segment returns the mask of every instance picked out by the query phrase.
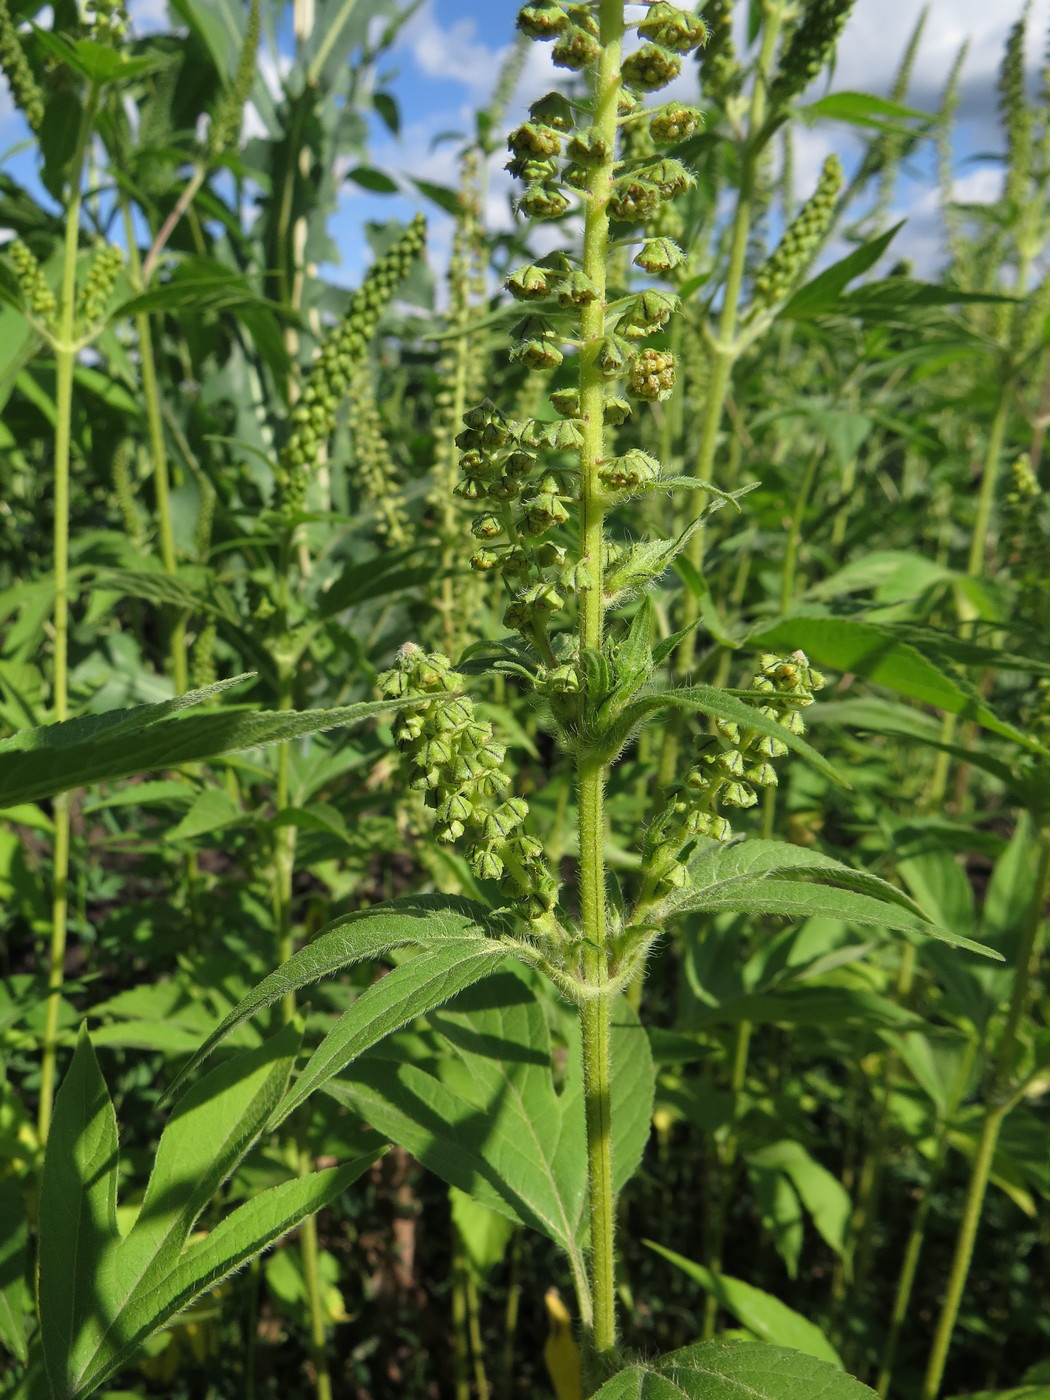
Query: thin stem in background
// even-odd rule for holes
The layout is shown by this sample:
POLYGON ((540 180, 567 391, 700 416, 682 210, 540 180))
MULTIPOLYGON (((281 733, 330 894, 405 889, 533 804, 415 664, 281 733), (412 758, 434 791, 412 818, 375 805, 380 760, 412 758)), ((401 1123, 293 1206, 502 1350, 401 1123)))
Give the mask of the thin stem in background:
MULTIPOLYGON (((56 371, 56 413, 54 447, 54 492, 53 559, 54 578, 52 707, 56 724, 68 719, 69 535, 70 479, 73 381, 77 350, 75 339, 76 281, 82 196, 81 183, 85 159, 98 100, 98 90, 93 84, 84 107, 71 167, 69 203, 66 208, 59 327, 55 345, 56 371)), ((71 793, 56 796, 53 806, 53 879, 51 935, 48 959, 48 992, 43 1039, 37 1130, 42 1143, 48 1135, 54 1098, 60 994, 63 983, 67 932, 71 793)))
POLYGON ((1014 982, 1009 1007, 987 1095, 988 1108, 972 1166, 970 1181, 943 1303, 931 1349, 921 1391, 921 1400, 937 1400, 971 1263, 987 1187, 1002 1125, 1013 1104, 1010 1089, 1014 1050, 1021 1021, 1028 1002, 1038 937, 1050 892, 1050 825, 1041 829, 1037 843, 1037 870, 1035 887, 1017 951, 1014 982))

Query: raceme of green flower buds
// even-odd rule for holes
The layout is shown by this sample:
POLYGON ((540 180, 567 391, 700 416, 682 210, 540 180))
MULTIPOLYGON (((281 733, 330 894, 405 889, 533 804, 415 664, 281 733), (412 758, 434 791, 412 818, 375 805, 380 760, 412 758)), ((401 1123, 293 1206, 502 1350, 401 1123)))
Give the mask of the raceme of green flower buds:
POLYGON ((90 38, 97 42, 114 44, 124 39, 130 27, 130 20, 123 0, 90 0, 83 12, 83 18, 88 27, 90 38))
POLYGON ((95 325, 103 318, 117 278, 124 264, 124 256, 121 249, 112 245, 105 245, 95 254, 78 298, 78 312, 89 326, 95 325))
POLYGON ((777 72, 770 89, 770 106, 775 110, 785 105, 804 90, 820 73, 833 53, 838 39, 857 0, 808 0, 805 12, 781 56, 777 72))
POLYGON ((45 328, 53 329, 57 312, 57 301, 35 256, 23 240, 15 240, 7 250, 23 301, 32 314, 45 328))
POLYGON ((397 548, 408 545, 408 518, 404 508, 397 472, 383 428, 370 377, 360 369, 352 378, 349 395, 348 425, 352 436, 354 457, 354 474, 362 485, 365 497, 377 513, 377 534, 390 546, 397 548))
POLYGON ((207 156, 209 164, 214 163, 225 150, 236 142, 240 133, 244 108, 250 97, 254 81, 261 29, 261 11, 260 0, 251 0, 245 32, 233 81, 223 93, 213 115, 207 143, 207 156))
POLYGON ((723 106, 740 86, 742 71, 735 55, 732 32, 732 0, 707 0, 704 9, 704 18, 708 31, 707 42, 699 53, 702 92, 723 106))
MULTIPOLYGON (((729 820, 718 810, 719 806, 745 810, 758 804, 757 789, 777 786, 778 778, 771 760, 787 754, 788 746, 782 741, 731 721, 717 720, 714 738, 704 735, 698 760, 672 792, 665 810, 647 834, 643 857, 647 899, 662 898, 683 885, 685 870, 678 856, 685 845, 699 836, 727 842, 733 834, 729 820)), ((770 703, 756 705, 757 712, 799 735, 805 730, 798 711, 814 702, 814 693, 825 685, 824 677, 811 666, 805 654, 799 650, 787 658, 764 653, 750 688, 768 697, 770 703)))
POLYGON ((783 300, 808 265, 828 230, 834 216, 837 197, 842 184, 842 170, 838 157, 832 154, 825 162, 816 190, 787 229, 774 252, 754 277, 753 302, 758 308, 769 308, 783 300))
POLYGON ((17 29, 12 19, 6 0, 0 0, 0 66, 7 80, 15 106, 22 112, 31 130, 38 131, 44 118, 44 102, 43 93, 36 81, 23 48, 17 29))
POLYGON ((292 431, 280 455, 277 472, 278 498, 282 510, 289 515, 299 509, 305 496, 308 471, 317 464, 320 452, 335 426, 337 409, 345 396, 357 365, 362 361, 380 319, 395 290, 423 249, 426 227, 424 217, 418 214, 391 249, 375 262, 360 287, 351 298, 347 310, 321 346, 300 399, 291 413, 292 431))
POLYGON ((377 677, 377 684, 384 697, 427 702, 396 711, 392 726, 395 739, 409 768, 411 787, 422 792, 426 804, 435 812, 437 840, 453 843, 466 839, 468 861, 479 878, 500 880, 502 893, 523 906, 529 918, 547 915, 557 902, 557 886, 543 860, 540 845, 522 831, 529 809, 524 799, 505 796, 510 781, 503 769, 507 749, 495 739, 491 725, 477 720, 472 699, 462 693, 462 682, 447 657, 408 643, 399 650, 395 667, 377 677))

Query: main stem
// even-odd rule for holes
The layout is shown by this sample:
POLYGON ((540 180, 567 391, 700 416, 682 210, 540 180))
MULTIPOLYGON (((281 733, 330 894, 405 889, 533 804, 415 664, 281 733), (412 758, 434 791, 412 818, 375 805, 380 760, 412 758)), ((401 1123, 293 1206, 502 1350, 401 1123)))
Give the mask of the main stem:
MULTIPOLYGON (((592 1344, 599 1372, 616 1350, 614 1221, 615 1195, 612 1170, 610 1032, 612 996, 599 990, 607 982, 609 973, 604 854, 604 761, 589 754, 578 761, 578 821, 581 921, 585 943, 584 970, 589 993, 580 1010, 584 1078, 591 1247, 589 1264, 593 1309, 592 1344)), ((605 453, 603 380, 597 361, 605 329, 606 278, 609 238, 608 204, 614 172, 622 42, 624 30, 623 0, 600 0, 600 53, 594 91, 594 127, 609 156, 591 172, 586 194, 582 269, 597 290, 596 298, 581 308, 580 405, 582 440, 580 451, 581 530, 579 643, 581 651, 598 651, 603 644, 605 604, 603 570, 605 500, 597 472, 605 453)))
POLYGON ((921 1400, 934 1400, 938 1395, 972 1258, 976 1236, 1002 1124, 1012 1105, 1009 1085, 1018 1030, 1027 1005, 1037 939, 1050 891, 1050 825, 1041 829, 1038 842, 1038 865, 1035 888, 1017 953, 1013 991, 989 1086, 987 1112, 971 1170, 971 1178, 942 1309, 936 1329, 921 1392, 921 1400))
MULTIPOLYGON (((54 583, 53 712, 56 724, 68 718, 69 522, 72 392, 77 349, 74 338, 82 172, 97 102, 97 90, 93 86, 83 112, 72 168, 69 201, 66 211, 59 331, 55 344, 56 370, 56 416, 54 450, 54 511, 53 534, 54 583)), ((43 1041, 37 1127, 41 1141, 45 1140, 50 1126, 54 1095, 60 991, 63 982, 67 929, 70 822, 70 795, 64 792, 54 800, 52 927, 48 966, 48 995, 43 1041)))

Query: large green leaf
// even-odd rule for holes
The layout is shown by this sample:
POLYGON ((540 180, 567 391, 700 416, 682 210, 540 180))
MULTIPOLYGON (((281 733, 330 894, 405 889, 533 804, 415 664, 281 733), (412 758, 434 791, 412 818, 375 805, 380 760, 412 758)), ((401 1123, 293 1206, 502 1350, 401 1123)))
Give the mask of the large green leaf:
POLYGON ((345 1012, 312 1055, 274 1117, 274 1127, 285 1119, 299 1104, 386 1036, 451 999, 458 993, 493 972, 506 959, 506 949, 497 942, 483 938, 456 939, 427 947, 370 986, 345 1012))
POLYGON ((983 945, 955 934, 906 909, 865 894, 826 885, 809 885, 793 880, 759 877, 734 879, 726 884, 688 891, 674 901, 673 912, 732 912, 779 915, 793 919, 820 917, 839 919, 851 924, 881 928, 907 934, 932 938, 1002 961, 1002 955, 983 945))
POLYGON ((835 1349, 817 1326, 774 1296, 743 1281, 714 1271, 656 1243, 646 1240, 646 1245, 679 1268, 715 1298, 719 1304, 760 1340, 798 1351, 826 1362, 842 1370, 842 1361, 835 1349))
POLYGON ((158 704, 81 718, 18 733, 0 743, 0 808, 46 797, 86 784, 211 758, 224 753, 268 745, 359 722, 398 707, 403 701, 369 702, 326 710, 257 712, 219 711, 172 719, 175 710, 194 704, 232 681, 158 704))
MULTIPOLYGON (((433 944, 462 950, 465 944, 475 953, 486 941, 477 917, 480 911, 462 900, 421 896, 353 913, 328 924, 310 943, 262 981, 244 997, 202 1045, 189 1064, 181 1071, 167 1092, 170 1097, 181 1083, 235 1028, 285 996, 363 960, 377 957, 392 949, 409 946, 427 947, 433 944)), ((497 943, 487 942, 487 948, 506 956, 497 943)))
POLYGON ((134 1356, 145 1340, 187 1304, 327 1202, 370 1164, 372 1157, 284 1183, 248 1201, 195 1244, 186 1244, 201 1214, 263 1130, 286 1085, 300 1038, 291 1026, 260 1047, 239 1056, 210 1073, 178 1105, 162 1135, 144 1200, 126 1239, 119 1236, 116 1208, 117 1142, 114 1110, 85 1031, 58 1096, 45 1158, 41 1199, 40 1278, 41 1349, 53 1400, 70 1400, 89 1393, 134 1356))
MULTIPOLYGON (((352 1074, 328 1086, 331 1092, 444 1179, 484 1205, 555 1240, 566 1252, 578 1282, 584 1278, 582 1250, 587 1216, 582 1068, 578 1037, 572 1037, 564 1087, 559 1095, 552 1074, 552 1050, 547 1017, 531 988, 510 972, 486 980, 429 1019, 448 1051, 428 1066, 413 1061, 392 1046, 356 1063, 352 1074)), ((622 998, 615 1007, 612 1037, 612 1103, 614 1184, 620 1190, 636 1169, 649 1134, 655 1076, 646 1035, 628 1004, 622 998)))
POLYGON ((602 1386, 593 1400, 872 1400, 875 1392, 828 1363, 796 1351, 760 1343, 738 1342, 705 1342, 629 1366, 602 1386))

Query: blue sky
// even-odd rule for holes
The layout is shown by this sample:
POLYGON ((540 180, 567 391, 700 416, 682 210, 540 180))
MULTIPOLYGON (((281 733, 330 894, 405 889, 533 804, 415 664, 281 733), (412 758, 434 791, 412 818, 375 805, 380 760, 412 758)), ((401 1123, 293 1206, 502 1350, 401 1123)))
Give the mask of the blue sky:
MULTIPOLYGON (((474 107, 486 101, 512 37, 516 5, 500 0, 428 0, 403 31, 386 67, 397 71, 386 87, 395 94, 402 109, 403 132, 397 141, 376 122, 370 160, 380 167, 452 185, 456 180, 455 145, 432 146, 435 132, 470 129, 474 107)), ((986 202, 996 197, 998 176, 992 164, 970 161, 974 153, 997 149, 995 80, 1008 28, 1020 12, 1022 0, 932 0, 909 101, 921 110, 934 108, 958 47, 968 36, 972 42, 965 72, 957 145, 957 197, 967 201, 986 202)), ((841 44, 834 88, 887 93, 900 55, 922 8, 915 0, 859 0, 841 44)), ((361 226, 366 218, 405 217, 419 201, 418 196, 382 198, 348 185, 332 230, 342 253, 336 280, 356 282, 366 255, 361 226)), ((938 241, 937 197, 927 163, 921 162, 897 192, 896 213, 910 221, 900 241, 922 270, 933 271, 938 241)), ((860 148, 849 127, 826 124, 799 131, 796 141, 796 186, 801 198, 812 188, 823 159, 832 148, 840 151, 848 166, 860 148)), ((549 65, 549 46, 533 44, 510 119, 520 118, 528 101, 551 86, 560 74, 549 65)), ((510 187, 499 156, 492 163, 489 219, 498 226, 510 220, 507 196, 510 187)), ((1034 74, 1045 45, 1050 0, 1033 0, 1029 36, 1030 65, 1034 74)), ((0 82, 0 146, 10 146, 23 129, 0 82)), ((162 20, 165 0, 132 0, 133 15, 148 28, 162 20)), ((439 260, 448 242, 448 223, 431 207, 431 248, 439 260)), ((675 95, 695 99, 694 69, 688 63, 675 95)), ((31 162, 25 155, 10 167, 23 179, 31 162)))

